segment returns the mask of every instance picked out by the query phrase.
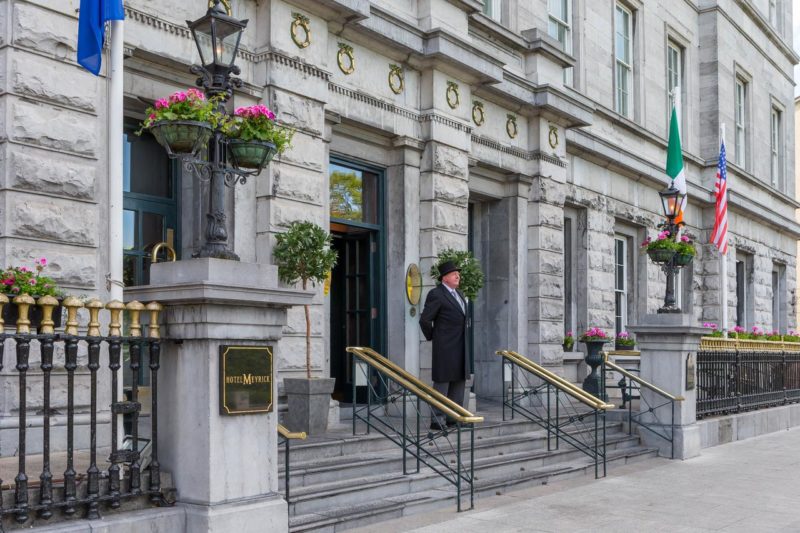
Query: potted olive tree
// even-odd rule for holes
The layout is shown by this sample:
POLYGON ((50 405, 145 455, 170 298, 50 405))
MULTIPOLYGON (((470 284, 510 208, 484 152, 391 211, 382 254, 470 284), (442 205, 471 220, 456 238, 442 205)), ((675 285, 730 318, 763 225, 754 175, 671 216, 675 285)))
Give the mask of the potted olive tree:
MULTIPOLYGON (((336 252, 330 248, 331 236, 317 225, 307 221, 294 221, 286 232, 276 235, 277 243, 272 251, 277 265, 281 281, 290 284, 294 284, 300 281, 305 291, 310 283, 314 284, 324 281, 336 262, 336 252)), ((284 378, 284 386, 288 401, 287 425, 294 431, 305 431, 309 434, 323 433, 327 428, 327 420, 330 398, 335 382, 334 378, 311 378, 311 337, 310 310, 309 305, 304 305, 306 328, 306 378, 284 378)))

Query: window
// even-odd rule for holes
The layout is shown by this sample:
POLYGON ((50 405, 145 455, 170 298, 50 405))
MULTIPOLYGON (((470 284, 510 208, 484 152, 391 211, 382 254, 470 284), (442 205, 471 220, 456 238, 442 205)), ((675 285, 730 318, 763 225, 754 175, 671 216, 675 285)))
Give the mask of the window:
POLYGON ((166 242, 179 253, 177 230, 178 211, 176 167, 169 159, 165 151, 148 132, 139 136, 135 134, 138 125, 126 122, 123 138, 123 279, 125 287, 148 284, 152 249, 157 243, 166 242))
POLYGON ((735 84, 735 164, 745 168, 747 161, 746 140, 747 136, 747 83, 742 79, 737 76, 735 84))
POLYGON ((783 151, 782 116, 781 110, 773 106, 771 110, 770 161, 770 170, 771 182, 773 186, 783 190, 783 168, 784 164, 783 151))
MULTIPOLYGON (((675 88, 679 87, 682 93, 683 87, 683 49, 673 42, 669 42, 667 48, 667 91, 668 101, 667 118, 668 124, 671 117, 672 110, 675 106, 675 88)), ((680 108, 678 115, 679 130, 683 135, 683 124, 682 118, 683 112, 680 108)))
POLYGON ((753 305, 754 301, 753 294, 753 256, 745 253, 737 253, 736 260, 736 325, 748 329, 753 325, 753 305))
POLYGON ((786 300, 785 274, 786 270, 785 265, 779 264, 774 264, 772 272, 772 326, 774 331, 778 331, 782 334, 786 334, 786 323, 785 316, 787 312, 786 305, 786 300))
POLYGON ((575 334, 577 327, 576 282, 576 270, 574 246, 575 246, 575 235, 574 235, 576 219, 570 216, 565 216, 563 232, 564 240, 564 333, 571 331, 575 334))
POLYGON ((775 29, 778 34, 783 35, 783 8, 781 0, 769 0, 769 24, 775 29))
POLYGON ((628 118, 631 114, 631 100, 633 71, 632 60, 632 11, 616 3, 615 12, 615 73, 616 93, 615 104, 617 112, 628 118))
MULTIPOLYGON (((571 18, 571 0, 548 0, 548 31, 549 35, 555 38, 562 45, 562 49, 567 53, 572 54, 572 35, 570 22, 571 18)), ((563 75, 565 84, 571 85, 572 81, 572 67, 564 68, 563 75)))
POLYGON ((331 163, 330 168, 330 215, 332 219, 369 224, 378 224, 378 178, 377 174, 331 163))
POLYGON ((489 17, 498 22, 500 22, 502 17, 502 0, 484 0, 483 12, 489 17))
POLYGON ((617 235, 615 239, 615 334, 625 331, 628 323, 628 241, 626 237, 617 235))

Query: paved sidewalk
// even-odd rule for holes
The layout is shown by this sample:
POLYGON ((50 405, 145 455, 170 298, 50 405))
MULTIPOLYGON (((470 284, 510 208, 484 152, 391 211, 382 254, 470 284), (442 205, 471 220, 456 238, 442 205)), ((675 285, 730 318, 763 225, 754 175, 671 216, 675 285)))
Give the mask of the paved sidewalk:
POLYGON ((474 510, 461 513, 449 509, 434 513, 411 516, 372 526, 359 531, 434 533, 566 532, 700 532, 715 531, 752 533, 769 531, 800 532, 800 427, 704 450, 701 456, 687 461, 656 460, 622 467, 602 480, 573 480, 478 500, 474 510))

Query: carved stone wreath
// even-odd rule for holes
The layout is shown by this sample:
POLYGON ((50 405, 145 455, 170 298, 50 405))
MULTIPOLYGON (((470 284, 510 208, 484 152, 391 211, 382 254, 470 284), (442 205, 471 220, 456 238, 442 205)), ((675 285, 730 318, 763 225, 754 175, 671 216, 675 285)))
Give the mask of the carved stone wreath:
POLYGON ((478 126, 484 125, 485 120, 485 113, 484 108, 482 102, 474 101, 472 109, 472 119, 474 123, 478 126))
POLYGON ((516 116, 509 114, 507 116, 506 131, 508 135, 512 139, 517 137, 518 133, 517 119, 516 116))
POLYGON ((403 91, 404 87, 404 76, 402 68, 399 66, 394 64, 390 64, 390 69, 388 77, 388 83, 390 88, 394 94, 399 94, 403 91))
POLYGON ((451 109, 455 109, 459 106, 460 102, 460 98, 459 87, 455 82, 449 81, 447 82, 446 99, 448 105, 451 109))
POLYGON ((292 15, 294 19, 290 27, 290 32, 293 42, 301 49, 308 47, 310 45, 311 41, 310 19, 304 15, 294 12, 292 15))
POLYGON ((355 70, 355 65, 354 52, 352 46, 344 43, 338 43, 339 50, 337 54, 337 64, 342 72, 347 75, 352 74, 355 70))
POLYGON ((554 150, 556 149, 559 143, 558 131, 556 126, 550 125, 549 130, 548 140, 550 147, 554 150))

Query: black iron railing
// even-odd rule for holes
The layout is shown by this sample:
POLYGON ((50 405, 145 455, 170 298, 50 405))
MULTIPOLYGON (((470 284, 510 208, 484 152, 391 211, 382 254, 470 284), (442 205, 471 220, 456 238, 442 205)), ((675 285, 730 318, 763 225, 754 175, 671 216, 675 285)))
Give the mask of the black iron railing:
POLYGON ((3 483, 0 479, 0 516, 13 515, 17 523, 24 524, 34 515, 42 519, 50 519, 57 510, 70 517, 83 508, 87 519, 100 519, 101 505, 117 509, 123 499, 147 494, 154 503, 162 503, 158 457, 157 378, 160 362, 160 340, 158 318, 162 306, 154 302, 146 306, 138 302, 126 304, 115 300, 105 305, 98 300, 83 301, 70 297, 62 302, 67 311, 66 327, 63 332, 57 332, 51 316, 59 301, 49 297, 42 297, 37 301, 26 295, 15 297, 12 302, 0 294, 0 314, 4 306, 17 306, 18 316, 15 333, 6 333, 0 319, 0 370, 3 369, 6 344, 15 353, 19 404, 18 425, 19 429, 18 464, 14 485, 13 507, 3 507, 2 490, 3 483), (103 473, 97 464, 98 408, 98 374, 103 354, 107 354, 107 365, 111 375, 111 415, 130 414, 133 419, 133 437, 130 449, 119 449, 116 420, 112 416, 109 466, 103 473), (51 415, 54 411, 51 383, 55 349, 63 350, 66 375, 66 468, 63 474, 51 472, 51 415), (29 380, 31 351, 40 353, 42 377, 43 420, 42 435, 42 468, 38 482, 29 480, 27 469, 27 436, 38 428, 27 427, 27 390, 38 388, 38 381, 29 380), (84 475, 78 473, 75 457, 75 376, 78 369, 78 352, 86 353, 90 390, 89 463, 84 475), (138 435, 139 401, 137 384, 144 353, 149 354, 151 392, 150 484, 144 489, 141 485, 142 466, 138 435), (131 401, 117 402, 119 387, 117 372, 121 367, 122 352, 128 348, 134 383, 131 401), (78 335, 78 310, 85 306, 90 313, 85 335, 78 335), (36 334, 32 333, 29 312, 34 305, 40 307, 42 319, 36 334), (109 335, 101 335, 99 313, 104 308, 110 311, 109 335), (130 313, 130 336, 121 336, 121 313, 127 309, 130 313), (146 311, 151 315, 147 338, 143 337, 139 314, 146 311), (85 490, 78 486, 85 481, 85 490))
POLYGON ((482 422, 484 418, 474 415, 373 350, 365 347, 348 347, 347 351, 351 354, 353 390, 353 398, 356 398, 357 372, 361 375, 368 389, 366 405, 353 406, 353 435, 357 434, 357 421, 365 422, 367 434, 373 429, 403 448, 403 474, 419 473, 422 463, 455 486, 458 512, 462 510, 462 494, 466 484, 469 488, 469 509, 474 508, 474 424, 482 422), (427 419, 427 408, 422 408, 423 403, 431 409, 440 412, 441 416, 434 415, 434 422, 429 429, 422 427, 422 422, 427 419), (399 406, 400 417, 384 417, 386 408, 391 405, 399 406), (416 459, 415 471, 411 472, 406 464, 409 456, 416 459))
POLYGON ((792 343, 711 338, 703 338, 697 356, 697 418, 735 413, 800 402, 800 345, 792 343))
POLYGON ((285 492, 284 496, 286 501, 290 503, 290 444, 291 440, 304 440, 308 437, 305 432, 291 432, 286 427, 281 424, 278 424, 279 445, 284 445, 284 476, 285 492))
POLYGON ((595 477, 599 477, 602 464, 602 476, 606 476, 606 411, 615 407, 603 401, 514 351, 502 350, 495 352, 503 358, 503 420, 506 420, 506 411, 510 410, 511 420, 517 414, 537 424, 547 431, 547 451, 558 449, 562 440, 589 457, 594 461, 595 477))
POLYGON ((676 407, 676 403, 684 400, 683 396, 675 396, 663 390, 630 371, 623 368, 610 360, 608 352, 601 352, 602 360, 602 370, 601 374, 603 395, 607 389, 613 387, 606 384, 609 373, 621 376, 616 386, 621 389, 623 408, 627 404, 628 433, 632 434, 634 425, 663 440, 667 441, 670 445, 670 457, 674 459, 674 435, 676 407), (634 399, 639 399, 639 407, 637 412, 633 412, 633 403, 634 399), (653 394, 642 394, 642 390, 648 390, 653 394))

